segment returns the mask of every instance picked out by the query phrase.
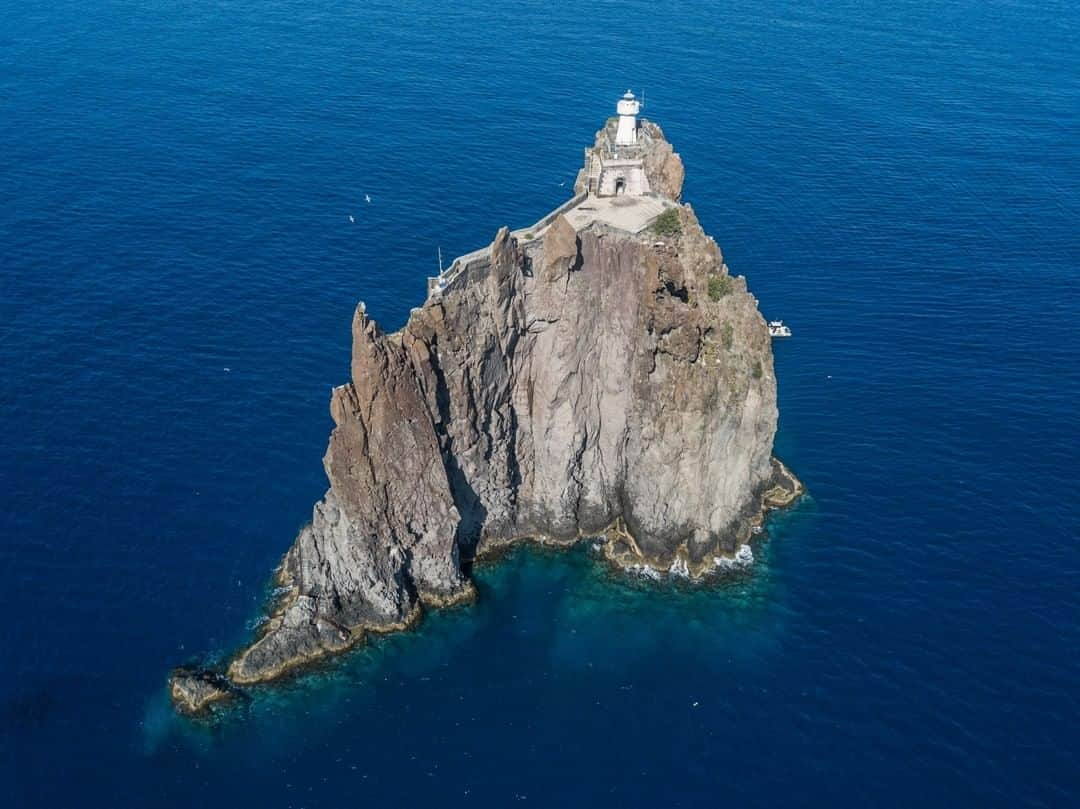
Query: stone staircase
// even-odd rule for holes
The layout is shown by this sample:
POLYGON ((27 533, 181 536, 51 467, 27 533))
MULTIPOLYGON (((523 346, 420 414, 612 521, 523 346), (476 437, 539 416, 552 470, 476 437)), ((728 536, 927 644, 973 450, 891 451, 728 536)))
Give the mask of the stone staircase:
POLYGON ((600 179, 603 167, 602 161, 598 155, 594 153, 589 156, 589 165, 586 188, 589 193, 595 194, 599 191, 600 179))

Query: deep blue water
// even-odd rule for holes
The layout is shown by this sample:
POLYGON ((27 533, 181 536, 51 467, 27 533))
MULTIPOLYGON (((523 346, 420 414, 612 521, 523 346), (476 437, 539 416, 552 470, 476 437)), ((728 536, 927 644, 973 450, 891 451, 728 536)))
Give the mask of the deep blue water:
POLYGON ((1076 264, 1080 257, 1080 12, 1074 3, 1030 0, 593 3, 333 3, 322 0, 0 3, 0 767, 5 806, 817 806, 1076 806, 1080 789, 1080 504, 1076 264), (172 664, 235 647, 260 613, 267 577, 322 492, 329 387, 347 379, 350 313, 360 298, 387 328, 397 328, 421 298, 439 245, 448 256, 485 244, 500 224, 525 225, 564 199, 584 147, 626 86, 646 89, 649 115, 662 124, 687 165, 686 197, 771 317, 784 317, 796 337, 776 346, 781 418, 777 451, 808 484, 812 497, 774 521, 754 571, 715 588, 660 590, 612 579, 584 550, 553 555, 526 549, 479 573, 482 600, 257 697, 247 710, 210 729, 171 716, 163 684, 172 664))

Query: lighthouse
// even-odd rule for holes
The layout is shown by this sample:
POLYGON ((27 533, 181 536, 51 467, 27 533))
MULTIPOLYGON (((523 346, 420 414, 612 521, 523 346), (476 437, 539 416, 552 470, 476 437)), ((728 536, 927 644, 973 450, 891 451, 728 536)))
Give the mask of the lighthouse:
POLYGON ((643 129, 639 140, 637 115, 642 105, 629 89, 617 103, 618 123, 613 132, 610 122, 599 132, 596 147, 587 151, 586 187, 589 193, 598 197, 619 196, 644 196, 651 193, 651 186, 644 167, 644 156, 650 147, 649 128, 643 129))
POLYGON ((636 117, 640 110, 640 104, 629 89, 617 103, 617 112, 619 117, 615 140, 615 145, 626 146, 635 145, 637 141, 637 124, 636 117))

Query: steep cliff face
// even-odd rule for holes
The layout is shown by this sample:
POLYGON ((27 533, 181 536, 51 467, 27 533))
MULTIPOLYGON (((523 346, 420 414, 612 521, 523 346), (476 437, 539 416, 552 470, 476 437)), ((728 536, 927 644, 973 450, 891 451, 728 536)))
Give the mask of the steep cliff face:
POLYGON ((283 560, 277 576, 286 593, 260 637, 236 657, 228 672, 233 684, 268 680, 298 663, 346 648, 366 633, 406 627, 425 605, 443 605, 472 597, 468 563, 484 551, 524 538, 565 544, 583 536, 605 537, 607 556, 618 564, 701 574, 728 559, 744 544, 765 507, 782 504, 798 493, 798 483, 770 456, 777 417, 770 335, 743 278, 730 276, 717 244, 703 233, 690 207, 675 205, 682 188, 682 163, 653 124, 653 138, 643 162, 664 213, 663 232, 630 220, 615 206, 610 217, 590 220, 588 203, 525 234, 501 229, 491 245, 413 313, 403 330, 386 335, 359 305, 353 323, 352 380, 332 392, 333 430, 324 462, 331 487, 283 560))

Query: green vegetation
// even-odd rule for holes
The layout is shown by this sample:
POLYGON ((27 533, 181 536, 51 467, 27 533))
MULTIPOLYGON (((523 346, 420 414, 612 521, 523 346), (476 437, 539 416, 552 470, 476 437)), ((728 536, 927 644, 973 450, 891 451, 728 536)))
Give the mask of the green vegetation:
POLYGON ((718 301, 731 291, 732 282, 730 276, 711 276, 708 280, 708 295, 711 301, 718 301))
POLYGON ((722 329, 722 343, 725 349, 729 351, 733 348, 733 327, 731 323, 724 322, 722 329))
POLYGON ((530 240, 534 239, 534 233, 531 231, 525 233, 525 239, 530 240))
POLYGON ((655 221, 653 228, 656 233, 663 236, 675 236, 681 234, 682 230, 679 208, 671 208, 663 212, 655 221))
POLYGON ((755 362, 752 368, 752 375, 754 379, 761 379, 763 372, 762 366, 760 361, 755 361, 755 362))

